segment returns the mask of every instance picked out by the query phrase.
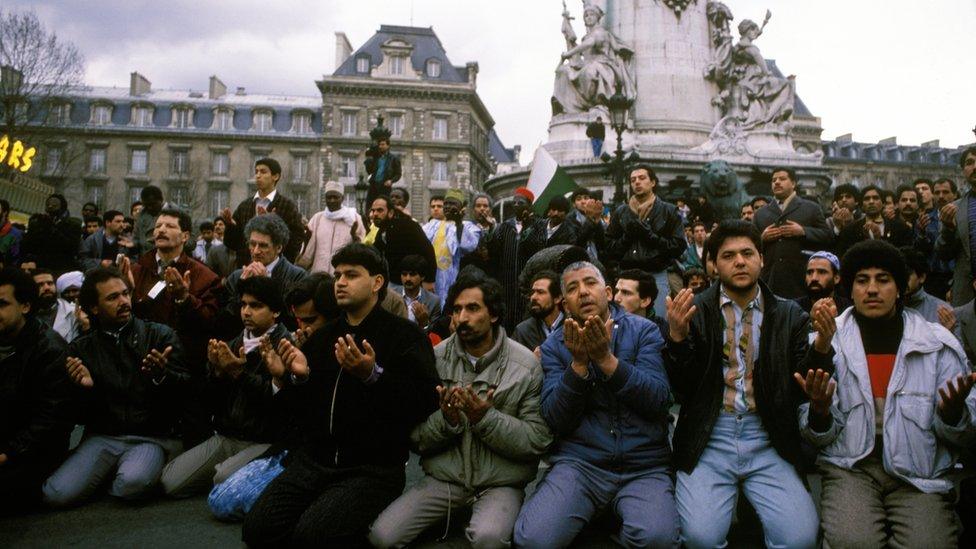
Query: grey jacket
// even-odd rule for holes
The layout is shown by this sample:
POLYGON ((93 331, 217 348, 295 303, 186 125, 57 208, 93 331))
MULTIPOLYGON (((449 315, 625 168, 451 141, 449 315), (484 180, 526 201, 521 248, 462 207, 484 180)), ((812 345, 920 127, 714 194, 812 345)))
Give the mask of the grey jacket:
POLYGON ((972 300, 967 303, 953 309, 957 322, 955 330, 957 338, 959 339, 969 360, 969 367, 971 370, 976 362, 976 308, 976 303, 972 300))
POLYGON ((952 203, 957 206, 956 217, 956 228, 952 229, 943 223, 935 248, 937 256, 943 260, 955 260, 955 265, 951 290, 952 306, 958 306, 968 302, 974 298, 974 293, 971 285, 972 279, 969 234, 968 203, 968 193, 952 203))
POLYGON ((473 365, 454 334, 435 347, 436 366, 444 388, 473 385, 480 398, 484 399, 489 389, 494 389, 493 405, 478 423, 470 425, 464 417, 458 425, 451 427, 439 408, 412 431, 411 438, 413 448, 421 457, 421 465, 426 473, 439 480, 475 489, 502 486, 523 487, 534 479, 538 471, 538 460, 552 441, 551 433, 540 413, 540 403, 543 374, 540 364, 532 352, 507 337, 504 328, 499 326, 495 332, 495 345, 473 365))
MULTIPOLYGON (((927 493, 947 492, 953 483, 945 477, 957 459, 951 446, 964 447, 976 439, 976 392, 970 392, 960 424, 953 427, 944 423, 937 411, 940 396, 938 392, 951 378, 968 373, 965 356, 957 340, 939 324, 928 322, 914 310, 904 309, 904 331, 888 386, 883 417, 883 462, 885 471, 927 493)), ((848 470, 873 451, 875 440, 875 408, 866 358, 859 330, 851 307, 837 318, 837 331, 832 341, 833 357, 837 387, 831 409, 832 423, 826 432, 820 433, 812 430, 809 424, 809 402, 799 406, 799 422, 802 435, 820 449, 819 460, 848 470)))

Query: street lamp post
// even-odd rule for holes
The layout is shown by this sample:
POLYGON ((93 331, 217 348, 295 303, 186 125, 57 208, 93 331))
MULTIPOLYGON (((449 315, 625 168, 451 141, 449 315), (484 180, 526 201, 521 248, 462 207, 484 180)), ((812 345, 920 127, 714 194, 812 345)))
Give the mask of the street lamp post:
POLYGON ((369 186, 364 180, 362 175, 360 174, 357 182, 354 187, 355 196, 358 209, 365 219, 368 217, 368 211, 366 211, 366 199, 368 194, 369 186))
POLYGON ((616 133, 617 141, 616 149, 612 156, 605 152, 600 158, 609 167, 615 188, 612 200, 615 208, 625 203, 626 199, 624 188, 626 164, 638 158, 634 152, 625 160, 624 153, 622 146, 622 135, 626 128, 629 111, 633 104, 633 99, 629 98, 622 93, 620 84, 618 84, 614 95, 608 99, 607 105, 610 112, 611 126, 616 133))

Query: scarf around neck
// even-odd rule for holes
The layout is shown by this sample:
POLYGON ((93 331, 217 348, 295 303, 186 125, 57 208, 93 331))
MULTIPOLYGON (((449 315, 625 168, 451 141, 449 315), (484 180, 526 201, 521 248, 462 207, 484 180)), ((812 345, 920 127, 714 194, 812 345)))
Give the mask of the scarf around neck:
POLYGON ((642 203, 638 201, 637 196, 631 196, 628 202, 629 207, 638 217, 642 222, 648 216, 656 200, 655 197, 642 203))

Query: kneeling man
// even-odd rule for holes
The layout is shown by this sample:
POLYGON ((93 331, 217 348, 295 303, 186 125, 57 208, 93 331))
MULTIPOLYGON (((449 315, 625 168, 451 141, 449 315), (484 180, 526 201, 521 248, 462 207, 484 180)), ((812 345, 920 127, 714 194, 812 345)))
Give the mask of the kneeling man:
POLYGON ((971 391, 976 376, 966 368, 966 356, 954 336, 938 323, 927 321, 919 312, 904 306, 910 271, 901 253, 885 241, 867 240, 852 246, 842 261, 842 278, 855 304, 836 319, 817 310, 831 308, 830 302, 815 304, 813 320, 819 331, 828 336, 817 354, 819 364, 797 380, 810 396, 810 403, 801 407, 800 425, 805 438, 821 449, 818 460, 822 471, 822 524, 826 543, 834 548, 857 547, 957 547, 958 530, 950 474, 956 461, 956 448, 971 446, 976 434, 976 396, 971 391), (836 372, 834 382, 822 371, 832 365, 836 372))
POLYGON ((628 547, 677 547, 678 527, 670 465, 667 419, 672 399, 661 355, 663 340, 657 327, 649 320, 627 313, 610 300, 612 291, 596 266, 584 261, 567 266, 560 278, 567 320, 546 339, 541 348, 544 382, 542 396, 542 415, 556 436, 550 459, 552 467, 522 510, 516 524, 514 540, 517 547, 567 547, 598 511, 608 507, 623 520, 617 541, 628 547))

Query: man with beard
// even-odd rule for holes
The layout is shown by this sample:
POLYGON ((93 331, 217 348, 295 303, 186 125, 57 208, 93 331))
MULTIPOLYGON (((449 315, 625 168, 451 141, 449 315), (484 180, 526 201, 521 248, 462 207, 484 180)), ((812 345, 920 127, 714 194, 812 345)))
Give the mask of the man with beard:
POLYGON ((519 277, 529 258, 537 249, 525 238, 532 233, 528 230, 535 222, 531 205, 534 198, 533 193, 524 187, 516 188, 510 204, 515 215, 496 226, 488 237, 486 243, 494 268, 490 274, 501 283, 505 293, 505 318, 503 324, 507 331, 514 332, 516 324, 522 320, 523 306, 522 297, 519 290, 519 277))
MULTIPOLYGON (((948 293, 952 283, 955 266, 955 259, 942 259, 939 255, 938 250, 933 249, 930 259, 930 274, 926 279, 925 288, 928 293, 941 299, 947 299, 948 293)), ((933 202, 934 206, 929 213, 930 219, 927 231, 934 244, 938 244, 938 237, 941 233, 942 223, 939 216, 941 208, 957 199, 957 190, 955 182, 948 178, 936 179, 933 185, 933 202)))
MULTIPOLYGON (((655 191, 658 185, 658 179, 653 169, 641 164, 631 169, 629 177, 632 195, 628 203, 619 206, 611 218, 606 234, 608 242, 608 255, 617 262, 620 269, 636 268, 652 272, 659 289, 669 288, 667 269, 687 250, 687 243, 683 235, 683 226, 676 207, 656 195, 655 191)), ((653 306, 657 314, 663 314, 665 292, 660 292, 653 306)))
POLYGON ((971 227, 976 227, 976 145, 964 150, 959 159, 959 164, 964 177, 970 188, 966 195, 942 207, 940 211, 941 230, 936 246, 936 252, 940 259, 955 261, 951 291, 952 302, 953 306, 959 306, 972 300, 974 295, 972 286, 973 274, 976 270, 973 265, 976 260, 976 238, 973 238, 971 227))
POLYGON ((864 216, 852 222, 842 231, 837 240, 836 250, 838 256, 843 256, 849 248, 858 242, 865 240, 884 240, 897 247, 911 246, 914 238, 911 228, 899 220, 886 217, 883 212, 884 200, 882 189, 874 185, 870 185, 861 190, 861 206, 864 216))
POLYGON ((541 408, 542 415, 556 437, 549 459, 552 466, 529 501, 523 506, 515 527, 514 545, 527 548, 568 546, 594 515, 607 508, 620 518, 619 543, 629 547, 671 547, 679 543, 678 519, 674 505, 667 423, 672 397, 660 352, 663 340, 658 330, 649 320, 631 315, 610 301, 611 291, 597 267, 587 261, 570 264, 560 277, 568 319, 547 338, 541 349, 544 377, 541 408))
POLYGON ((53 326, 57 311, 57 295, 55 278, 53 274, 50 270, 43 268, 37 268, 32 271, 32 276, 36 286, 38 296, 35 303, 34 316, 45 325, 49 327, 53 326))
POLYGON ((391 199, 387 196, 379 196, 373 200, 370 209, 370 220, 378 229, 373 246, 377 249, 387 262, 390 272, 399 273, 401 260, 408 255, 418 255, 425 259, 426 265, 426 270, 423 274, 425 281, 433 281, 436 277, 436 261, 433 247, 420 225, 394 207, 391 199))
POLYGON ((49 269, 54 272, 64 272, 76 269, 76 258, 83 234, 81 220, 69 217, 67 201, 61 194, 52 194, 47 199, 45 205, 45 213, 32 215, 21 245, 21 266, 26 269, 32 269, 40 267, 49 269))
POLYGON ((73 271, 61 275, 56 282, 56 288, 58 296, 56 314, 51 328, 60 335, 69 343, 88 330, 90 326, 86 314, 78 308, 76 303, 84 278, 83 272, 73 271))
POLYGON ((67 453, 69 436, 74 422, 69 410, 71 386, 64 369, 67 347, 61 338, 30 315, 37 296, 37 289, 30 276, 17 268, 0 269, 0 494, 0 515, 30 510, 40 500, 40 488, 44 480, 61 462, 67 453))
POLYGON ((322 272, 332 274, 331 258, 340 248, 351 242, 360 242, 365 236, 365 227, 361 217, 354 208, 343 206, 344 188, 340 182, 331 181, 325 184, 325 197, 326 209, 314 214, 308 224, 308 229, 311 235, 301 256, 296 260, 296 265, 313 273, 322 272))
POLYGON ((481 236, 481 228, 473 222, 464 220, 464 193, 457 189, 449 189, 443 200, 444 219, 440 220, 434 219, 423 225, 423 230, 434 251, 436 271, 435 276, 435 292, 442 300, 446 300, 447 294, 459 271, 462 257, 474 251, 478 246, 481 236))
POLYGON ((438 408, 438 376, 430 343, 417 325, 388 313, 379 304, 387 288, 386 262, 374 248, 355 242, 341 249, 333 258, 336 298, 343 314, 316 332, 300 351, 285 343, 279 353, 285 366, 300 358, 312 368, 306 384, 286 384, 278 395, 293 412, 300 438, 290 452, 286 469, 268 485, 244 520, 243 541, 250 546, 323 546, 346 547, 361 545, 374 518, 403 492, 411 431, 438 408))
POLYGON ((62 507, 80 503, 89 498, 106 479, 112 478, 109 495, 130 501, 147 496, 154 490, 168 455, 174 454, 180 446, 174 435, 182 386, 189 376, 178 336, 168 326, 142 320, 132 315, 129 288, 116 268, 99 267, 88 272, 79 296, 79 302, 92 319, 92 330, 72 342, 65 366, 80 395, 85 436, 78 447, 43 485, 44 501, 53 506, 62 507))
POLYGON ((745 202, 740 208, 740 219, 748 222, 752 222, 754 215, 754 211, 751 202, 745 202))
POLYGON ((416 322, 418 326, 426 330, 431 323, 442 315, 442 303, 439 296, 423 288, 423 273, 427 271, 427 267, 423 258, 417 255, 411 255, 403 258, 400 263, 399 284, 390 283, 389 287, 390 291, 401 295, 407 310, 409 320, 416 322))
POLYGON ((502 289, 497 281, 474 272, 461 275, 450 289, 449 300, 454 305, 451 312, 457 332, 435 347, 436 363, 441 382, 438 388, 440 407, 412 431, 411 438, 413 449, 420 455, 424 476, 419 483, 398 498, 377 517, 370 530, 370 542, 377 547, 400 547, 411 542, 425 530, 458 508, 470 507, 473 512, 464 534, 473 547, 507 547, 511 544, 513 527, 524 496, 524 487, 537 476, 539 459, 553 439, 539 412, 539 398, 543 376, 538 360, 527 349, 508 338, 501 324, 503 306, 502 289))
POLYGON ((512 337, 515 341, 536 352, 551 332, 561 326, 564 318, 562 310, 562 299, 558 276, 554 271, 544 270, 539 272, 533 277, 529 299, 529 311, 530 317, 518 324, 512 337))
POLYGON ((818 535, 817 510, 798 473, 802 457, 801 438, 795 414, 804 397, 792 380, 794 372, 807 372, 808 317, 795 302, 779 298, 759 279, 763 260, 760 235, 754 226, 739 220, 722 222, 708 239, 708 252, 720 281, 698 296, 683 288, 668 304, 669 331, 665 357, 669 378, 682 406, 673 439, 674 463, 677 473, 675 495, 684 545, 692 548, 725 546, 736 500, 741 491, 754 507, 762 524, 767 547, 813 547, 818 535))
POLYGON ((821 299, 828 298, 833 298, 839 315, 852 304, 850 299, 836 292, 837 286, 840 281, 840 261, 833 253, 825 251, 813 253, 807 263, 805 282, 807 290, 807 295, 795 300, 803 311, 809 314, 814 304, 821 299))

